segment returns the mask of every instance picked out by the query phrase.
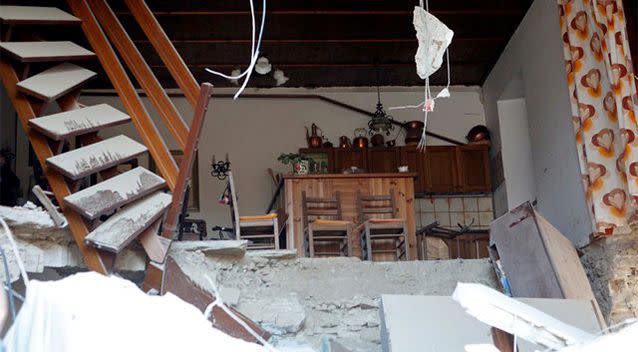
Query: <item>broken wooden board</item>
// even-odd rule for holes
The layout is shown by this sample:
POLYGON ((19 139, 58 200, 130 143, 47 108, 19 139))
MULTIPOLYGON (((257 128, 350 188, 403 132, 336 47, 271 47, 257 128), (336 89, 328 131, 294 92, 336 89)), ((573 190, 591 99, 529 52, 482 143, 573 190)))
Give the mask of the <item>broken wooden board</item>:
POLYGON ((170 247, 172 240, 158 235, 159 229, 161 224, 161 220, 156 220, 156 222, 150 226, 139 235, 138 238, 141 244, 151 261, 159 264, 164 263, 170 247))
MULTIPOLYGON (((162 294, 169 292, 194 306, 203 312, 209 304, 216 299, 212 294, 196 285, 182 270, 172 257, 169 255, 166 261, 164 275, 162 281, 165 285, 162 289, 162 294)), ((213 326, 231 336, 245 340, 249 342, 257 342, 256 338, 222 309, 216 305, 212 310, 210 320, 213 322, 213 326)), ((230 310, 246 323, 254 331, 267 341, 271 337, 270 333, 233 308, 231 306, 230 310)))
POLYGON ((545 219, 541 214, 536 211, 530 203, 526 202, 495 220, 490 224, 490 245, 495 247, 502 265, 503 271, 508 280, 513 296, 519 297, 585 299, 592 301, 603 325, 604 320, 574 245, 545 219))
POLYGON ((126 123, 130 121, 130 117, 126 114, 106 104, 93 105, 79 109, 67 111, 46 116, 29 120, 29 125, 34 129, 52 139, 57 141, 80 135, 98 131, 104 128, 126 123))
POLYGON ((64 200, 67 205, 87 218, 92 220, 102 215, 107 214, 120 207, 165 187, 165 181, 160 177, 142 167, 138 167, 90 187, 68 196, 64 200))
POLYGON ((35 185, 32 189, 33 193, 43 206, 47 212, 50 216, 55 225, 59 228, 65 227, 68 223, 66 219, 62 214, 61 215, 51 201, 49 197, 42 189, 39 185, 35 185))
POLYGON ((65 62, 61 64, 21 81, 17 85, 17 89, 21 92, 30 95, 47 102, 55 100, 72 91, 98 75, 94 72, 74 64, 65 62))
POLYGON ((96 228, 85 237, 85 242, 99 249, 111 252, 118 253, 135 238, 162 216, 172 201, 172 197, 168 194, 161 192, 157 193, 135 202, 123 208, 110 218, 96 228))
POLYGON ((81 20, 74 16, 57 8, 51 7, 23 6, 10 6, 0 6, 0 20, 5 24, 27 24, 34 25, 55 24, 59 25, 70 24, 80 24, 81 20))
POLYGON ((97 172, 107 169, 132 159, 146 152, 147 148, 143 145, 123 135, 120 135, 61 154, 52 157, 47 159, 47 165, 55 169, 72 180, 76 180, 97 172))
POLYGON ((33 41, 31 42, 0 42, 0 49, 3 54, 7 54, 19 61, 24 63, 43 62, 61 62, 71 60, 82 60, 91 59, 95 57, 94 53, 70 41, 33 41))

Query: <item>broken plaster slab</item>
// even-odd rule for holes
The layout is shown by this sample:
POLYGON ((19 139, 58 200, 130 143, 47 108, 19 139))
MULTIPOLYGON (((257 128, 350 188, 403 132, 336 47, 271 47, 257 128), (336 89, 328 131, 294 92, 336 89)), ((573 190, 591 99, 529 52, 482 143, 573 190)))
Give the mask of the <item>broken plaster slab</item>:
POLYGON ((297 250, 256 250, 254 251, 248 251, 248 255, 252 257, 258 257, 268 259, 295 259, 297 256, 297 250))
POLYGON ((210 240, 208 241, 175 241, 171 244, 170 253, 176 253, 181 251, 194 252, 200 252, 206 255, 219 256, 231 256, 242 257, 245 255, 248 241, 244 240, 210 240))
MULTIPOLYGON (((59 228, 55 226, 48 213, 30 202, 21 207, 8 207, 0 206, 0 215, 8 224, 15 238, 19 251, 21 259, 25 265, 26 271, 30 273, 42 273, 45 268, 75 268, 82 269, 86 268, 78 248, 68 228, 59 228)), ((126 249, 117 256, 115 266, 116 271, 145 271, 145 253, 139 248, 130 247, 126 249)), ((0 243, 7 256, 11 281, 16 281, 19 277, 19 269, 6 235, 0 229, 0 243)), ((0 270, 0 277, 4 280, 4 270, 0 270)))
POLYGON ((221 289, 232 288, 239 290, 237 310, 256 321, 262 321, 262 327, 278 332, 273 337, 274 341, 291 341, 310 345, 318 351, 324 336, 331 337, 353 352, 364 351, 381 352, 379 309, 380 294, 391 294, 451 295, 458 281, 480 282, 491 287, 499 287, 489 260, 454 260, 398 262, 372 262, 362 261, 357 258, 295 258, 286 256, 282 259, 261 256, 255 251, 248 251, 244 257, 220 256, 208 256, 201 252, 181 250, 177 247, 172 249, 170 254, 187 276, 203 289, 212 292, 207 276, 221 289), (281 308, 284 316, 277 319, 279 312, 261 311, 261 307, 270 306, 274 301, 281 308), (297 332, 284 332, 296 330, 297 325, 288 322, 299 322, 301 315, 297 303, 303 308, 305 319, 297 332))

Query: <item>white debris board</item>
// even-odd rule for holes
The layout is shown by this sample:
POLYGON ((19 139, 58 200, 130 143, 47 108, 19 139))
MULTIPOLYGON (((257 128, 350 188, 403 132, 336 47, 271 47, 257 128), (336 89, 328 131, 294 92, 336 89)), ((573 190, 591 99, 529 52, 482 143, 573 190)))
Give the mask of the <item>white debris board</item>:
POLYGON ((4 54, 8 54, 22 62, 30 63, 35 62, 57 62, 71 60, 77 60, 90 59, 96 56, 94 53, 70 41, 35 41, 33 42, 0 42, 0 48, 4 54))
POLYGON ((158 192, 154 194, 129 205, 125 207, 99 226, 85 237, 86 242, 100 249, 118 253, 139 234, 156 220, 160 218, 171 203, 172 198, 169 194, 158 192))
MULTIPOLYGON (((468 344, 492 344, 491 327, 479 321, 466 313, 461 306, 450 297, 443 296, 382 295, 379 313, 381 322, 380 328, 382 349, 385 352, 454 352, 465 351, 464 346, 468 344)), ((600 328, 596 315, 590 301, 584 300, 538 299, 525 298, 520 300, 567 323, 592 333, 598 332, 600 328)), ((519 351, 524 352, 532 352, 540 347, 518 341, 519 351)))
POLYGON ((110 212, 130 202, 145 196, 165 186, 165 180, 142 167, 138 167, 66 197, 64 202, 90 220, 110 212))
POLYGON ((51 167, 59 171, 67 177, 75 180, 117 165, 134 158, 147 150, 145 146, 123 135, 119 135, 69 152, 57 155, 47 159, 47 164, 51 167))
POLYGON ((104 128, 124 123, 130 121, 130 117, 126 114, 106 104, 100 104, 98 105, 85 107, 80 109, 72 110, 29 120, 29 125, 41 133, 54 140, 59 140, 74 136, 97 131, 104 128))
POLYGON ((96 76, 96 73, 71 63, 63 63, 54 67, 37 74, 22 81, 17 84, 18 90, 24 93, 46 101, 54 100, 70 92, 96 76))

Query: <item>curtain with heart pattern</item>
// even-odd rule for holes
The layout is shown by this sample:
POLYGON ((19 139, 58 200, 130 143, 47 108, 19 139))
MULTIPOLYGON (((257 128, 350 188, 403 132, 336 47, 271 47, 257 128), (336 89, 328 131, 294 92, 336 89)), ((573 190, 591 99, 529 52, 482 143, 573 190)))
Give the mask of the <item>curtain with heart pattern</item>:
POLYGON ((638 223, 638 129, 636 119, 638 108, 638 97, 636 93, 636 78, 633 71, 626 30, 626 20, 621 0, 558 0, 566 70, 572 108, 572 119, 584 187, 592 221, 594 235, 610 235, 616 233, 629 233, 631 224, 638 223))

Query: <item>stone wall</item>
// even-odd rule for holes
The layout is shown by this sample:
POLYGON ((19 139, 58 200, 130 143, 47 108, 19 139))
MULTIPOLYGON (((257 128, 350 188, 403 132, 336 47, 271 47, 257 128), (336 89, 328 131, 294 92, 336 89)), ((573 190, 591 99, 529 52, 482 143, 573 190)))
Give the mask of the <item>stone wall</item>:
POLYGON ((618 323, 630 318, 638 318, 638 227, 630 235, 619 235, 603 239, 595 242, 583 249, 584 254, 581 260, 584 266, 599 304, 609 324, 618 323))

